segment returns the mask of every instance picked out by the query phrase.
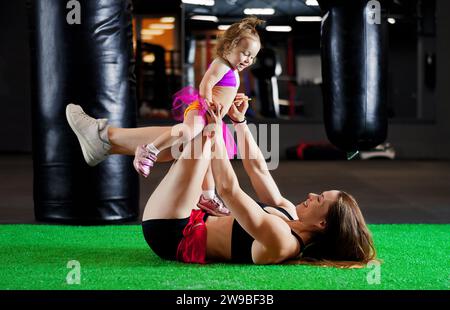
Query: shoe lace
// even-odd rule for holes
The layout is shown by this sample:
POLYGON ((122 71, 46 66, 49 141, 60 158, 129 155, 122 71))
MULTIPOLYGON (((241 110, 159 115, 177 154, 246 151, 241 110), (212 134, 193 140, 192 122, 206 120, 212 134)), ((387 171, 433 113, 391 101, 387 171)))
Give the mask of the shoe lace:
POLYGON ((77 113, 81 118, 87 121, 89 125, 92 125, 97 124, 97 120, 91 117, 85 113, 80 111, 80 112, 77 113))
POLYGON ((225 208, 222 201, 216 196, 211 200, 215 207, 219 210, 223 211, 227 210, 229 210, 225 208))

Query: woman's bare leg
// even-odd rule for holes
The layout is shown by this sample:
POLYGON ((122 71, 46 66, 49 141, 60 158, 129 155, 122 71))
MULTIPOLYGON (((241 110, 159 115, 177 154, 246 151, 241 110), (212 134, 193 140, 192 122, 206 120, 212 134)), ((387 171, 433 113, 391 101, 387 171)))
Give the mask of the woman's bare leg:
POLYGON ((201 135, 197 135, 193 140, 187 143, 180 157, 172 166, 167 174, 149 198, 144 211, 143 220, 154 219, 162 219, 183 218, 188 217, 191 211, 197 204, 201 191, 201 186, 207 170, 210 164, 211 146, 211 140, 201 135), (195 150, 198 154, 193 154, 195 150))
POLYGON ((122 128, 108 127, 108 136, 111 146, 110 154, 134 155, 137 147, 141 145, 153 143, 153 145, 161 151, 158 155, 158 162, 163 161, 173 160, 173 156, 171 154, 171 147, 181 143, 180 137, 184 141, 188 141, 199 134, 204 129, 204 124, 198 117, 198 111, 194 110, 188 113, 183 123, 172 126, 155 126, 135 128, 122 128))
MULTIPOLYGON (((129 128, 122 128, 108 127, 108 133, 109 141, 111 145, 111 149, 109 153, 110 155, 116 154, 129 155, 134 156, 136 148, 141 145, 151 143, 163 134, 170 133, 173 127, 171 126, 149 126, 151 127, 129 128)), ((173 160, 170 149, 167 149, 159 153, 157 162, 164 162, 173 160)))
POLYGON ((171 126, 159 127, 155 126, 135 128, 116 128, 112 126, 108 128, 108 137, 112 147, 110 152, 111 154, 134 155, 137 147, 141 145, 151 143, 164 133, 170 132, 172 128, 171 126))

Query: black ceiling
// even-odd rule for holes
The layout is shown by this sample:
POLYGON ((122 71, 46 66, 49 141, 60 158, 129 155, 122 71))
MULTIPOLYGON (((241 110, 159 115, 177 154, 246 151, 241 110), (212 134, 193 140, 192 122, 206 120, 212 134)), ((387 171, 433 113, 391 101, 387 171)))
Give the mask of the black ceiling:
MULTIPOLYGON (((184 4, 184 9, 187 15, 202 14, 209 14, 214 15, 220 18, 238 18, 244 16, 243 12, 245 8, 271 8, 275 9, 275 15, 272 17, 285 17, 303 15, 320 15, 322 10, 317 6, 309 6, 305 4, 306 0, 215 0, 215 6, 207 6, 184 4)), ((378 0, 381 2, 381 6, 390 14, 399 15, 408 15, 416 13, 417 3, 420 2, 426 5, 435 0, 378 0)), ((359 1, 357 0, 341 0, 344 1, 359 1)))
MULTIPOLYGON (((219 23, 229 24, 237 21, 241 19, 245 16, 243 12, 245 8, 272 8, 276 11, 274 15, 264 15, 259 17, 266 21, 266 25, 284 25, 289 24, 295 28, 299 26, 299 23, 295 22, 295 16, 301 15, 304 16, 314 16, 321 15, 321 9, 317 6, 310 6, 305 4, 306 0, 215 0, 215 6, 208 6, 187 4, 183 4, 183 8, 187 23, 194 29, 199 27, 204 29, 215 26, 212 24, 214 23, 190 20, 189 17, 193 15, 213 15, 219 17, 219 23)), ((414 22, 418 17, 418 3, 422 6, 431 6, 435 0, 379 0, 384 13, 399 20, 414 22)), ((343 1, 361 1, 359 0, 340 0, 343 1)), ((305 27, 304 23, 301 27, 305 27)))
MULTIPOLYGON (((295 22, 295 16, 302 15, 321 15, 321 9, 317 6, 309 6, 305 4, 306 0, 215 0, 215 6, 207 6, 187 4, 182 4, 181 0, 132 0, 135 14, 157 15, 160 14, 175 14, 179 16, 184 13, 186 26, 190 30, 200 30, 217 29, 217 23, 192 20, 189 18, 193 15, 213 15, 219 17, 219 23, 230 24, 239 20, 245 16, 243 12, 245 8, 275 8, 275 14, 270 16, 259 16, 266 21, 266 25, 284 25, 288 24, 292 26, 294 31, 299 28, 309 31, 309 28, 318 29, 321 23, 300 23, 295 22)), ((433 7, 434 0, 379 0, 385 13, 404 23, 413 24, 419 17, 418 7, 433 7)), ((335 1, 360 1, 358 0, 332 0, 335 1)))
MULTIPOLYGON (((320 8, 316 6, 309 6, 305 4, 305 0, 215 0, 215 6, 205 6, 186 4, 182 4, 180 0, 132 0, 135 14, 162 14, 169 13, 176 14, 184 9, 184 13, 188 16, 195 15, 213 15, 218 16, 221 22, 241 19, 244 15, 243 10, 246 8, 275 8, 275 15, 269 18, 292 18, 298 15, 320 15, 320 8)), ((397 15, 397 17, 416 17, 418 2, 426 6, 436 1, 434 0, 379 0, 382 4, 382 8, 385 8, 389 15, 397 15)), ((344 1, 359 1, 357 0, 341 0, 344 1)))
POLYGON ((305 4, 305 0, 216 0, 214 6, 204 6, 184 4, 185 11, 188 15, 201 14, 211 14, 216 16, 223 21, 224 20, 235 18, 242 18, 244 9, 247 8, 273 8, 276 13, 270 17, 281 17, 303 15, 320 15, 320 10, 318 6, 309 6, 305 4))

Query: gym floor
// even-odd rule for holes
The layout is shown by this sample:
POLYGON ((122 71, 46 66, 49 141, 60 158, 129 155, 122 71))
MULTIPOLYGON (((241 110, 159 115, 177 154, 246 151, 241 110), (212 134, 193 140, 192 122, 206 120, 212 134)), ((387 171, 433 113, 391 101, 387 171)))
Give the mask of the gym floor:
MULTIPOLYGON (((295 203, 305 200, 307 192, 319 192, 329 189, 341 189, 353 194, 357 199, 368 223, 374 224, 405 223, 450 223, 450 210, 448 206, 450 202, 450 161, 395 161, 383 160, 361 161, 355 160, 350 162, 338 161, 281 161, 278 168, 272 174, 283 195, 295 203)), ((0 219, 0 223, 36 223, 33 211, 33 172, 31 155, 0 155, 0 219)), ((170 164, 157 164, 148 179, 140 178, 140 203, 141 213, 150 194, 169 169, 170 164)), ((233 164, 242 188, 253 197, 256 198, 242 165, 239 161, 234 161, 233 164)))
MULTIPOLYGON (((379 261, 360 269, 320 268, 312 266, 296 265, 259 266, 217 263, 204 265, 190 264, 162 260, 149 249, 143 238, 139 221, 122 225, 78 226, 37 223, 34 219, 33 208, 33 172, 31 155, 0 155, 0 224, 0 261, 2 265, 0 289, 39 290, 45 289, 60 290, 150 290, 289 290, 449 290, 449 280, 448 243, 450 211, 448 207, 450 200, 450 161, 444 161, 307 161, 283 161, 272 173, 284 195, 295 202, 303 201, 308 192, 319 192, 326 189, 336 188, 348 191, 357 198, 373 235, 379 261), (82 270, 82 276, 76 286, 66 280, 72 267, 71 262, 77 262, 82 270)), ((140 178, 141 195, 140 200, 141 214, 149 195, 169 169, 170 164, 158 164, 147 179, 140 178)), ((249 181, 240 162, 234 160, 233 165, 244 190, 255 197, 249 181)))

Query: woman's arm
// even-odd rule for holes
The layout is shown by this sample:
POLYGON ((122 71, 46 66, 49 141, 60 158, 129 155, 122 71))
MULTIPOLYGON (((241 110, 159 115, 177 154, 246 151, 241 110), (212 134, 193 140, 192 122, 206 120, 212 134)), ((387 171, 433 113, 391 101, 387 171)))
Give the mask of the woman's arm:
MULTIPOLYGON (((280 191, 268 169, 268 167, 259 147, 253 137, 246 123, 233 123, 237 134, 237 142, 244 167, 251 181, 253 187, 260 201, 268 205, 274 206, 287 207, 285 208, 295 207, 290 201, 283 197, 280 191)), ((244 101, 238 106, 233 104, 228 115, 236 121, 240 122, 245 119, 245 112, 248 107, 248 101, 244 101)))
MULTIPOLYGON (((240 188, 238 180, 230 163, 222 136, 221 125, 213 127, 213 150, 211 163, 215 182, 218 193, 239 223, 253 238, 259 242, 259 246, 253 247, 253 251, 263 250, 267 259, 268 260, 282 257, 288 254, 291 249, 286 246, 290 231, 289 227, 283 220, 278 217, 268 214, 261 209, 257 203, 240 188)), ((208 125, 207 130, 211 130, 211 125, 208 125)), ((220 119, 223 115, 217 115, 220 119)))

